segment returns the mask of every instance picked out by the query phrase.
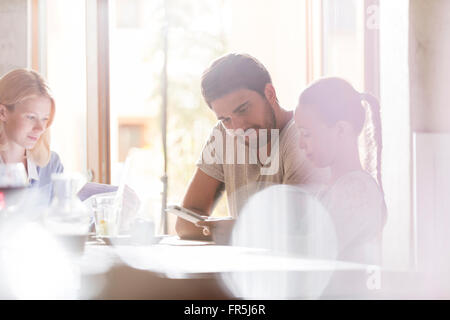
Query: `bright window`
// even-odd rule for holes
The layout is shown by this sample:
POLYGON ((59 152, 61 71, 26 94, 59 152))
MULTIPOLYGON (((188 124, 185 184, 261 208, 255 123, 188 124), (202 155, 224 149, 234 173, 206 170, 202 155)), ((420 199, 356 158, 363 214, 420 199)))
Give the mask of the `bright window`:
MULTIPOLYGON (((305 73, 305 27, 302 18, 305 14, 304 1, 290 0, 281 2, 273 0, 265 1, 263 6, 260 1, 210 0, 177 0, 169 1, 113 0, 111 4, 111 44, 110 48, 111 88, 111 143, 112 183, 117 184, 122 173, 124 157, 131 147, 147 148, 154 155, 146 170, 149 180, 153 181, 149 194, 155 195, 155 201, 161 201, 157 196, 163 190, 159 179, 164 173, 161 122, 164 50, 164 26, 168 26, 167 72, 168 80, 167 130, 168 160, 168 202, 179 202, 183 196, 204 143, 216 121, 215 117, 204 102, 200 90, 200 80, 202 72, 212 60, 227 52, 246 52, 253 55, 265 64, 272 76, 281 104, 288 109, 294 110, 298 96, 306 82, 305 73), (290 30, 288 36, 278 37, 286 29, 290 30), (253 23, 248 23, 250 11, 253 23)), ((226 201, 222 198, 214 214, 227 215, 226 201)), ((173 218, 169 223, 169 231, 173 232, 173 218)))

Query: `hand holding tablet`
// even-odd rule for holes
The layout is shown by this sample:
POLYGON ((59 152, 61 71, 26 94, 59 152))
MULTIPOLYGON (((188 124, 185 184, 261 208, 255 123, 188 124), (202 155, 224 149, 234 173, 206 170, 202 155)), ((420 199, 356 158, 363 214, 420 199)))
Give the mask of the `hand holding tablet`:
POLYGON ((230 217, 215 217, 203 216, 190 210, 177 205, 169 205, 165 211, 176 215, 194 224, 198 227, 202 227, 204 236, 209 236, 212 232, 216 242, 225 242, 218 240, 217 235, 224 233, 227 236, 219 238, 228 238, 229 234, 234 223, 234 219, 230 217))
POLYGON ((190 210, 177 205, 169 205, 165 211, 177 215, 177 216, 182 218, 195 224, 196 223, 200 221, 204 221, 208 219, 208 218, 209 217, 200 215, 190 210))

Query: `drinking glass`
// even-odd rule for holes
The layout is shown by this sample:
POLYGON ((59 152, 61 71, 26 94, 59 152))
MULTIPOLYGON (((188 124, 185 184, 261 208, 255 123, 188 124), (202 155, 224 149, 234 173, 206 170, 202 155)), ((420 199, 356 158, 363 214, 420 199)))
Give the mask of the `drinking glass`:
POLYGON ((24 165, 21 163, 10 163, 6 164, 0 164, 0 210, 19 204, 24 192, 28 185, 27 173, 26 173, 24 165))

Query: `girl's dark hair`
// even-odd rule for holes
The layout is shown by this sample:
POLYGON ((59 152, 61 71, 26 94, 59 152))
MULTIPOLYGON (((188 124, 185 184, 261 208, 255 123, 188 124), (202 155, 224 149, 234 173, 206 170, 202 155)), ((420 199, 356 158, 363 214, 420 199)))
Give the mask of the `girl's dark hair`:
POLYGON ((339 121, 345 121, 351 123, 358 134, 364 129, 364 138, 366 145, 366 156, 364 160, 364 168, 370 172, 377 180, 381 190, 383 191, 381 176, 381 154, 383 145, 382 140, 381 127, 380 106, 378 101, 373 95, 366 93, 362 94, 355 90, 350 83, 340 78, 331 77, 317 80, 305 89, 300 96, 299 101, 299 105, 306 106, 313 108, 324 121, 330 126, 339 121))
POLYGON ((258 92, 261 96, 265 97, 265 87, 267 83, 272 83, 271 78, 266 68, 255 58, 247 54, 231 53, 216 59, 204 72, 202 76, 201 85, 202 94, 207 104, 211 107, 211 102, 227 94, 240 89, 248 89, 258 92))

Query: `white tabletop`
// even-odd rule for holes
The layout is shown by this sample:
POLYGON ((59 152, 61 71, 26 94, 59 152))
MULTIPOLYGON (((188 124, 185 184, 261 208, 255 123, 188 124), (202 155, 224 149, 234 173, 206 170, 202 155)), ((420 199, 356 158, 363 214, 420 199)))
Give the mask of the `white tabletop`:
POLYGON ((203 275, 231 272, 274 271, 334 271, 338 270, 355 271, 366 271, 370 266, 356 263, 315 259, 294 256, 276 255, 263 249, 215 245, 211 242, 191 241, 180 240, 176 237, 169 237, 164 239, 158 244, 143 246, 124 245, 110 246, 86 246, 85 261, 94 262, 85 265, 97 265, 96 269, 101 270, 120 261, 135 269, 146 270, 163 274, 170 278, 190 278, 203 275))

